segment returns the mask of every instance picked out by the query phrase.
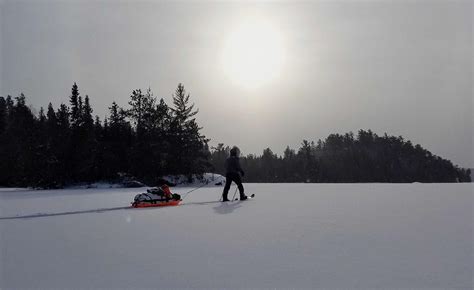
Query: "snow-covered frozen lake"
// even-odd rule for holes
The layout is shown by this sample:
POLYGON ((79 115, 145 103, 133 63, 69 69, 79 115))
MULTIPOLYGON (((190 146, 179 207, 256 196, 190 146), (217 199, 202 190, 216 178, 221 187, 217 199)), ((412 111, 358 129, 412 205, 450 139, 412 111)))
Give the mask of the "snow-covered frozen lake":
MULTIPOLYGON (((0 189, 0 288, 297 288, 473 288, 473 218, 474 184, 245 184, 248 193, 257 193, 254 200, 224 204, 217 202, 223 187, 203 188, 191 193, 179 207, 140 209, 124 209, 141 189, 89 189, 38 191, 0 189)), ((175 188, 173 192, 184 193, 191 188, 175 188)))

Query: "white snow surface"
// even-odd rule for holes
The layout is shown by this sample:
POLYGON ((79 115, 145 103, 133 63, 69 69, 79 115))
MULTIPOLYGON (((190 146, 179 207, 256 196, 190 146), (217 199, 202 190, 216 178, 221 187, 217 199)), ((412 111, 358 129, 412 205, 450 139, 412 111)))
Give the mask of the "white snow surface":
MULTIPOLYGON (((43 191, 0 189, 0 289, 34 288, 245 288, 443 288, 473 289, 473 183, 465 184, 244 184, 248 194, 255 193, 257 198, 248 201, 223 203, 217 202, 223 187, 204 187, 189 194, 179 207, 136 209, 126 208, 136 194, 143 192, 145 188, 47 190, 43 191)), ((181 187, 172 190, 181 194, 192 189, 181 187)), ((235 186, 229 194, 233 196, 235 186)))

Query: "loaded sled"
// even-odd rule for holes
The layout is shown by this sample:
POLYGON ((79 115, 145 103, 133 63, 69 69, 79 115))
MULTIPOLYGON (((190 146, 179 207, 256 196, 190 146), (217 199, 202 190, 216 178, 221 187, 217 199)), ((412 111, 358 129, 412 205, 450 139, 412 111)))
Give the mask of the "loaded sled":
POLYGON ((172 206, 177 206, 182 201, 180 194, 172 194, 167 186, 164 186, 156 188, 148 189, 146 193, 142 193, 135 196, 134 200, 132 203, 132 207, 138 208, 149 207, 172 206))

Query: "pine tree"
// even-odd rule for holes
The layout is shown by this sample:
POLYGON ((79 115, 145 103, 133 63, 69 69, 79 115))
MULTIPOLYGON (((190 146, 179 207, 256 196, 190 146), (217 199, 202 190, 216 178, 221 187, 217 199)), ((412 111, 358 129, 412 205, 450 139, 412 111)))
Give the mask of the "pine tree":
POLYGON ((7 115, 12 113, 14 105, 14 103, 12 98, 9 94, 6 99, 6 107, 7 115))
POLYGON ((11 109, 9 125, 7 131, 7 136, 10 140, 9 142, 10 146, 7 150, 8 154, 11 157, 6 160, 13 175, 11 178, 14 180, 17 185, 23 186, 32 184, 36 179, 36 173, 34 164, 35 160, 36 137, 35 134, 35 117, 31 111, 26 105, 25 95, 22 93, 17 97, 15 99, 15 103, 11 109))
POLYGON ((97 149, 98 145, 94 129, 94 122, 92 116, 93 111, 90 105, 89 98, 87 94, 83 104, 81 96, 79 98, 80 120, 80 125, 78 129, 78 151, 77 153, 79 157, 77 167, 78 165, 78 172, 81 181, 87 181, 89 182, 94 180, 94 176, 99 175, 96 160, 97 149))
POLYGON ((81 111, 80 112, 79 96, 80 98, 78 87, 76 83, 74 83, 72 87, 70 99, 71 111, 71 123, 74 127, 78 125, 80 117, 81 111))
POLYGON ((129 117, 131 118, 134 124, 139 140, 153 125, 151 121, 155 111, 156 100, 153 96, 150 88, 144 95, 141 90, 137 89, 132 92, 131 99, 128 104, 132 107, 127 111, 129 117))
POLYGON ((185 174, 189 176, 194 173, 202 173, 211 165, 207 162, 206 157, 209 153, 207 147, 208 138, 200 134, 201 129, 197 124, 194 117, 199 111, 194 109, 194 104, 189 104, 190 95, 186 93, 184 87, 180 82, 173 96, 173 101, 174 107, 172 108, 173 116, 170 126, 170 138, 171 156, 174 156, 174 159, 170 161, 172 172, 178 174, 185 174))
POLYGON ((102 124, 100 120, 100 117, 96 115, 95 117, 94 126, 94 134, 99 141, 103 136, 102 135, 103 133, 103 129, 102 124))
POLYGON ((113 102, 111 107, 108 108, 110 113, 109 118, 104 120, 104 125, 103 130, 104 134, 103 149, 103 161, 104 167, 103 173, 106 178, 112 178, 116 177, 116 174, 120 172, 129 172, 130 167, 129 162, 130 157, 129 153, 131 145, 131 126, 126 120, 127 112, 118 106, 116 102, 113 102))
POLYGON ((153 128, 159 136, 159 137, 163 137, 164 132, 166 132, 169 128, 170 123, 171 121, 170 110, 168 106, 163 99, 164 98, 161 98, 159 103, 156 107, 152 121, 154 128, 153 128))
POLYGON ((287 146, 283 154, 283 172, 280 174, 283 181, 286 182, 294 182, 298 180, 298 174, 299 174, 297 165, 296 154, 295 150, 290 148, 291 147, 287 146))
POLYGON ((71 141, 71 135, 70 114, 69 108, 65 104, 61 104, 59 108, 56 113, 58 133, 55 140, 56 148, 56 155, 59 163, 58 167, 58 171, 57 180, 59 184, 64 184, 69 182, 73 179, 72 174, 73 163, 74 161, 69 153, 70 149, 69 148, 71 141))
POLYGON ((176 120, 178 121, 180 125, 184 125, 185 123, 193 121, 192 117, 198 113, 198 110, 193 111, 194 109, 194 104, 189 105, 190 94, 186 94, 186 92, 183 84, 179 83, 177 88, 173 97, 173 101, 174 107, 172 110, 174 112, 176 120))
POLYGON ((7 114, 7 108, 6 101, 4 97, 0 97, 0 136, 2 135, 6 128, 7 114))
POLYGON ((48 106, 47 117, 47 121, 46 121, 48 129, 48 135, 51 138, 57 135, 58 125, 58 120, 55 112, 53 107, 51 103, 50 102, 48 106))
POLYGON ((0 186, 9 186, 9 181, 6 177, 8 176, 7 173, 9 169, 8 166, 9 165, 6 161, 8 158, 8 139, 6 138, 7 122, 8 115, 7 108, 7 103, 4 97, 0 97, 0 161, 1 159, 0 166, 0 186))
POLYGON ((84 121, 84 109, 82 97, 83 96, 79 96, 78 99, 78 114, 76 122, 74 124, 75 127, 79 128, 83 127, 84 121))
POLYGON ((92 115, 93 110, 92 109, 89 102, 89 97, 87 94, 84 101, 83 112, 83 123, 86 130, 87 131, 91 134, 93 128, 94 122, 92 115))

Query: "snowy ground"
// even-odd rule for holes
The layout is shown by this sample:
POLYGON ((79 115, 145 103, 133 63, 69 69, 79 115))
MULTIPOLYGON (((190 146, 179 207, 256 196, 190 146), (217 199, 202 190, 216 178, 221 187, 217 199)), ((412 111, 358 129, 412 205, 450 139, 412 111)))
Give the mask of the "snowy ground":
MULTIPOLYGON (((144 189, 89 189, 42 191, 0 190, 0 288, 274 288, 460 288, 471 289, 473 285, 473 184, 246 184, 247 192, 258 194, 254 200, 224 204, 216 202, 223 187, 206 187, 191 193, 179 207, 143 209, 125 209, 132 198, 144 189)), ((191 189, 181 187, 174 190, 181 194, 191 189)))

